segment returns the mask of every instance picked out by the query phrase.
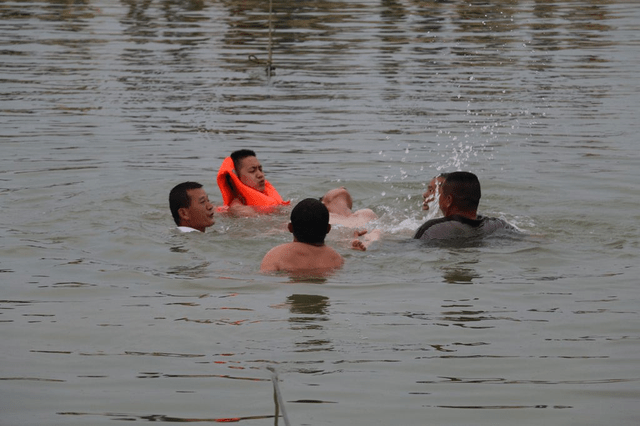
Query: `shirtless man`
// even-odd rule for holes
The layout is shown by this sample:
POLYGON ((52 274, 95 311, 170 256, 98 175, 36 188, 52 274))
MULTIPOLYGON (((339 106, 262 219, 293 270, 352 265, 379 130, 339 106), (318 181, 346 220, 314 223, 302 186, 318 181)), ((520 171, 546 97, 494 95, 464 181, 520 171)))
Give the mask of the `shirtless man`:
POLYGON ((169 199, 170 209, 175 222, 181 232, 191 232, 196 231, 205 232, 206 228, 211 226, 215 223, 214 214, 214 208, 201 184, 194 182, 185 182, 175 186, 170 192, 169 199))
POLYGON ((298 203, 291 212, 291 221, 288 225, 288 229, 293 235, 293 242, 280 245, 273 248, 264 256, 261 265, 261 272, 267 272, 284 271, 296 273, 315 274, 325 274, 344 265, 344 258, 331 247, 325 245, 324 239, 331 228, 329 221, 329 213, 326 207, 317 199, 307 198, 298 203))
MULTIPOLYGON (((345 187, 340 187, 328 191, 321 199, 322 203, 326 206, 330 214, 330 224, 343 226, 349 228, 360 228, 377 219, 379 217, 370 209, 362 209, 352 212, 353 201, 350 194, 345 187)), ((364 230, 354 231, 355 239, 351 242, 351 247, 355 249, 364 251, 375 241, 379 240, 381 236, 381 232, 378 228, 371 231, 364 230), (364 236, 363 242, 356 238, 364 236)))

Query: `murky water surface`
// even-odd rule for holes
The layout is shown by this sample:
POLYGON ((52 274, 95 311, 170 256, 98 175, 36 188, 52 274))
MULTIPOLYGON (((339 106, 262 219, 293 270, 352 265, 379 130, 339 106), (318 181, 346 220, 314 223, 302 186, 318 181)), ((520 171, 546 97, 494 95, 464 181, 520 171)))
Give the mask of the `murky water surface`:
POLYGON ((53 1, 0 3, 0 211, 3 219, 0 228, 0 424, 5 425, 101 425, 121 421, 177 423, 230 421, 250 425, 285 423, 275 405, 271 368, 277 373, 288 421, 293 425, 636 425, 640 417, 639 212, 638 100, 640 96, 640 7, 630 1, 272 1, 241 0, 53 1), (260 259, 273 246, 288 241, 287 214, 245 219, 218 216, 212 231, 199 235, 175 233, 167 205, 169 189, 185 179, 201 181, 215 203, 222 202, 214 177, 223 158, 236 148, 255 148, 271 182, 293 203, 344 184, 354 196, 356 208, 372 208, 380 216, 375 226, 385 231, 382 240, 365 253, 348 249, 350 230, 335 227, 327 240, 347 258, 344 269, 324 279, 300 280, 259 274, 260 259), (475 171, 482 183, 481 214, 503 217, 529 234, 526 238, 489 240, 471 247, 429 248, 409 239, 425 218, 421 195, 432 175, 457 169, 475 171))

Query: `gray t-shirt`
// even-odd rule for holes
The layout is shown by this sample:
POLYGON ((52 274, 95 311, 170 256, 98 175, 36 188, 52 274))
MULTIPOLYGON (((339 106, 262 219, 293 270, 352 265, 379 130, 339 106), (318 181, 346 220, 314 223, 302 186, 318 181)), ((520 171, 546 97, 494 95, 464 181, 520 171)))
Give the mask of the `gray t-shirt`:
POLYGON ((469 239, 479 238, 493 234, 498 231, 504 231, 518 233, 518 229, 502 219, 478 215, 476 220, 457 215, 430 220, 425 223, 418 229, 413 238, 430 241, 443 241, 469 239))

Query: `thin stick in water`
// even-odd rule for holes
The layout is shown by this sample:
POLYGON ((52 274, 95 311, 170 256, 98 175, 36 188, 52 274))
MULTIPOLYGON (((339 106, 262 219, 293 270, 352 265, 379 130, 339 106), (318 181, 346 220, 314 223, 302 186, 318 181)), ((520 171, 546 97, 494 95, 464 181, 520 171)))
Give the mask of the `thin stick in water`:
POLYGON ((281 393, 278 384, 278 378, 275 369, 271 367, 267 367, 272 373, 272 380, 274 391, 274 400, 276 408, 275 425, 277 426, 278 422, 279 412, 279 408, 281 408, 283 418, 285 426, 291 426, 287 415, 281 393))

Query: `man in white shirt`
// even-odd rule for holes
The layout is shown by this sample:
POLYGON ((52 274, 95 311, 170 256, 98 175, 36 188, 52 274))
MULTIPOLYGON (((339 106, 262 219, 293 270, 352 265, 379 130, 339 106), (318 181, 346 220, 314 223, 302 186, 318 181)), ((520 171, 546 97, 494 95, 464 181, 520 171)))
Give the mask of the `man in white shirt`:
POLYGON ((169 197, 170 209, 175 222, 181 232, 191 232, 196 231, 205 232, 206 228, 211 226, 215 223, 214 214, 214 208, 201 184, 194 182, 184 182, 175 186, 171 191, 169 197))

